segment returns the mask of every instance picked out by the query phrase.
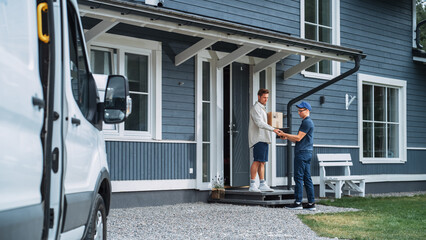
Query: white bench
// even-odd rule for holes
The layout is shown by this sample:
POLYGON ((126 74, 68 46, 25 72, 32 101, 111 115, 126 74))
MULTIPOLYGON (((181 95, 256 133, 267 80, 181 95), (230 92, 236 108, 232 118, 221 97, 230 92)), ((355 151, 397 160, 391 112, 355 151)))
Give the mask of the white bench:
POLYGON ((363 197, 365 196, 365 177, 357 175, 357 176, 350 174, 350 166, 352 166, 351 156, 348 152, 344 154, 317 154, 318 159, 320 168, 320 197, 326 197, 327 192, 335 193, 335 198, 341 198, 342 192, 346 195, 352 195, 350 194, 357 195, 363 197), (326 173, 326 167, 344 167, 344 175, 340 176, 328 176, 326 173))

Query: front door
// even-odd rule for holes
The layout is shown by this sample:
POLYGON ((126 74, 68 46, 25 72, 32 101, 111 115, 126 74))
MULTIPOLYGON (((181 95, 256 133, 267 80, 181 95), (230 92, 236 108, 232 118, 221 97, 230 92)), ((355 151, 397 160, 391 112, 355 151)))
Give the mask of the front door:
POLYGON ((249 77, 250 70, 249 65, 240 63, 232 63, 230 74, 231 78, 229 82, 230 86, 230 99, 229 103, 230 109, 230 128, 231 164, 231 186, 245 186, 249 185, 250 159, 248 140, 248 135, 249 113, 250 108, 249 77))

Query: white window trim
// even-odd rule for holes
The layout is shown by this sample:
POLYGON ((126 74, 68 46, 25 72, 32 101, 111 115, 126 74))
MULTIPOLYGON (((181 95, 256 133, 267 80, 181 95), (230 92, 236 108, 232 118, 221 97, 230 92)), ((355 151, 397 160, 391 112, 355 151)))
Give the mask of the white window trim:
POLYGON ((104 130, 105 140, 114 141, 133 141, 148 140, 152 139, 157 140, 162 140, 162 49, 161 42, 115 35, 106 33, 94 40, 96 41, 91 42, 91 46, 105 47, 106 48, 117 49, 118 74, 124 75, 124 54, 128 53, 148 55, 149 59, 148 73, 149 83, 149 114, 148 131, 144 132, 124 130, 124 123, 118 124, 118 131, 114 130, 104 130))
POLYGON ((220 158, 216 152, 217 144, 217 136, 215 129, 217 129, 217 115, 215 112, 216 94, 214 85, 216 84, 216 62, 210 58, 200 56, 200 53, 195 56, 196 67, 195 71, 196 77, 195 89, 196 105, 196 138, 197 174, 196 181, 197 189, 204 190, 211 189, 211 181, 217 173, 216 174, 217 169, 216 165, 220 158), (203 62, 210 62, 210 120, 210 142, 209 140, 210 148, 210 178, 208 182, 203 182, 203 143, 204 143, 202 134, 203 128, 203 116, 202 112, 203 108, 203 102, 202 96, 203 88, 202 83, 203 85, 203 62))
POLYGON ((372 75, 362 74, 358 74, 358 100, 359 98, 358 107, 358 142, 360 147, 359 156, 360 162, 367 164, 399 163, 405 163, 407 160, 407 145, 406 122, 406 109, 407 105, 406 96, 406 81, 383 77, 380 77, 372 75), (385 87, 393 87, 399 89, 399 108, 400 130, 399 128, 400 144, 399 148, 400 154, 400 158, 380 158, 382 159, 374 158, 363 158, 363 116, 362 101, 363 97, 362 92, 362 87, 363 83, 370 83, 376 85, 381 85, 385 87))
MULTIPOLYGON (((332 45, 340 45, 340 0, 331 0, 332 6, 332 45)), ((341 71, 340 69, 341 63, 336 61, 332 61, 332 74, 324 74, 311 72, 303 70, 301 73, 304 77, 314 78, 321 79, 330 80, 339 75, 341 71)), ((305 5, 305 0, 300 0, 300 37, 305 39, 305 11, 304 13, 305 5)), ((305 60, 305 56, 301 55, 301 62, 305 60)))

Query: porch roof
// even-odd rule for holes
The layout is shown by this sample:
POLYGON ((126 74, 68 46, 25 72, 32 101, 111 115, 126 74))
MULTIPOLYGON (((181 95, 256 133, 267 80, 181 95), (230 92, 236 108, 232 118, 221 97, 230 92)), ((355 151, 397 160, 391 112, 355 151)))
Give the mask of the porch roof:
POLYGON ((365 54, 360 50, 294 37, 288 34, 250 26, 212 18, 163 8, 146 5, 140 2, 131 2, 123 0, 79 0, 81 15, 103 20, 85 34, 86 41, 89 42, 110 29, 120 22, 139 26, 201 38, 198 42, 175 56, 175 66, 179 65, 203 50, 218 42, 225 42, 239 45, 237 49, 218 60, 217 67, 221 68, 233 62, 256 49, 266 49, 276 53, 256 64, 253 69, 255 73, 293 54, 307 56, 306 60, 285 71, 284 78, 286 79, 296 74, 322 60, 333 60, 343 62, 352 61, 357 55, 365 59, 365 54))

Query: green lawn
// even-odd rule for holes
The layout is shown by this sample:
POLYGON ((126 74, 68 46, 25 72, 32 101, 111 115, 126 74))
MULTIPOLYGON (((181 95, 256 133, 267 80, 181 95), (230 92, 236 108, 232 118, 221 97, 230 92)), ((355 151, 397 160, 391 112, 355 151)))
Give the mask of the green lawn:
POLYGON ((327 237, 335 237, 347 239, 426 239, 426 195, 417 195, 412 197, 380 197, 376 198, 368 197, 364 198, 354 197, 345 197, 341 199, 333 200, 324 200, 318 203, 325 205, 354 208, 362 210, 357 212, 350 212, 327 214, 303 215, 299 215, 300 219, 312 229, 320 236, 327 237))

